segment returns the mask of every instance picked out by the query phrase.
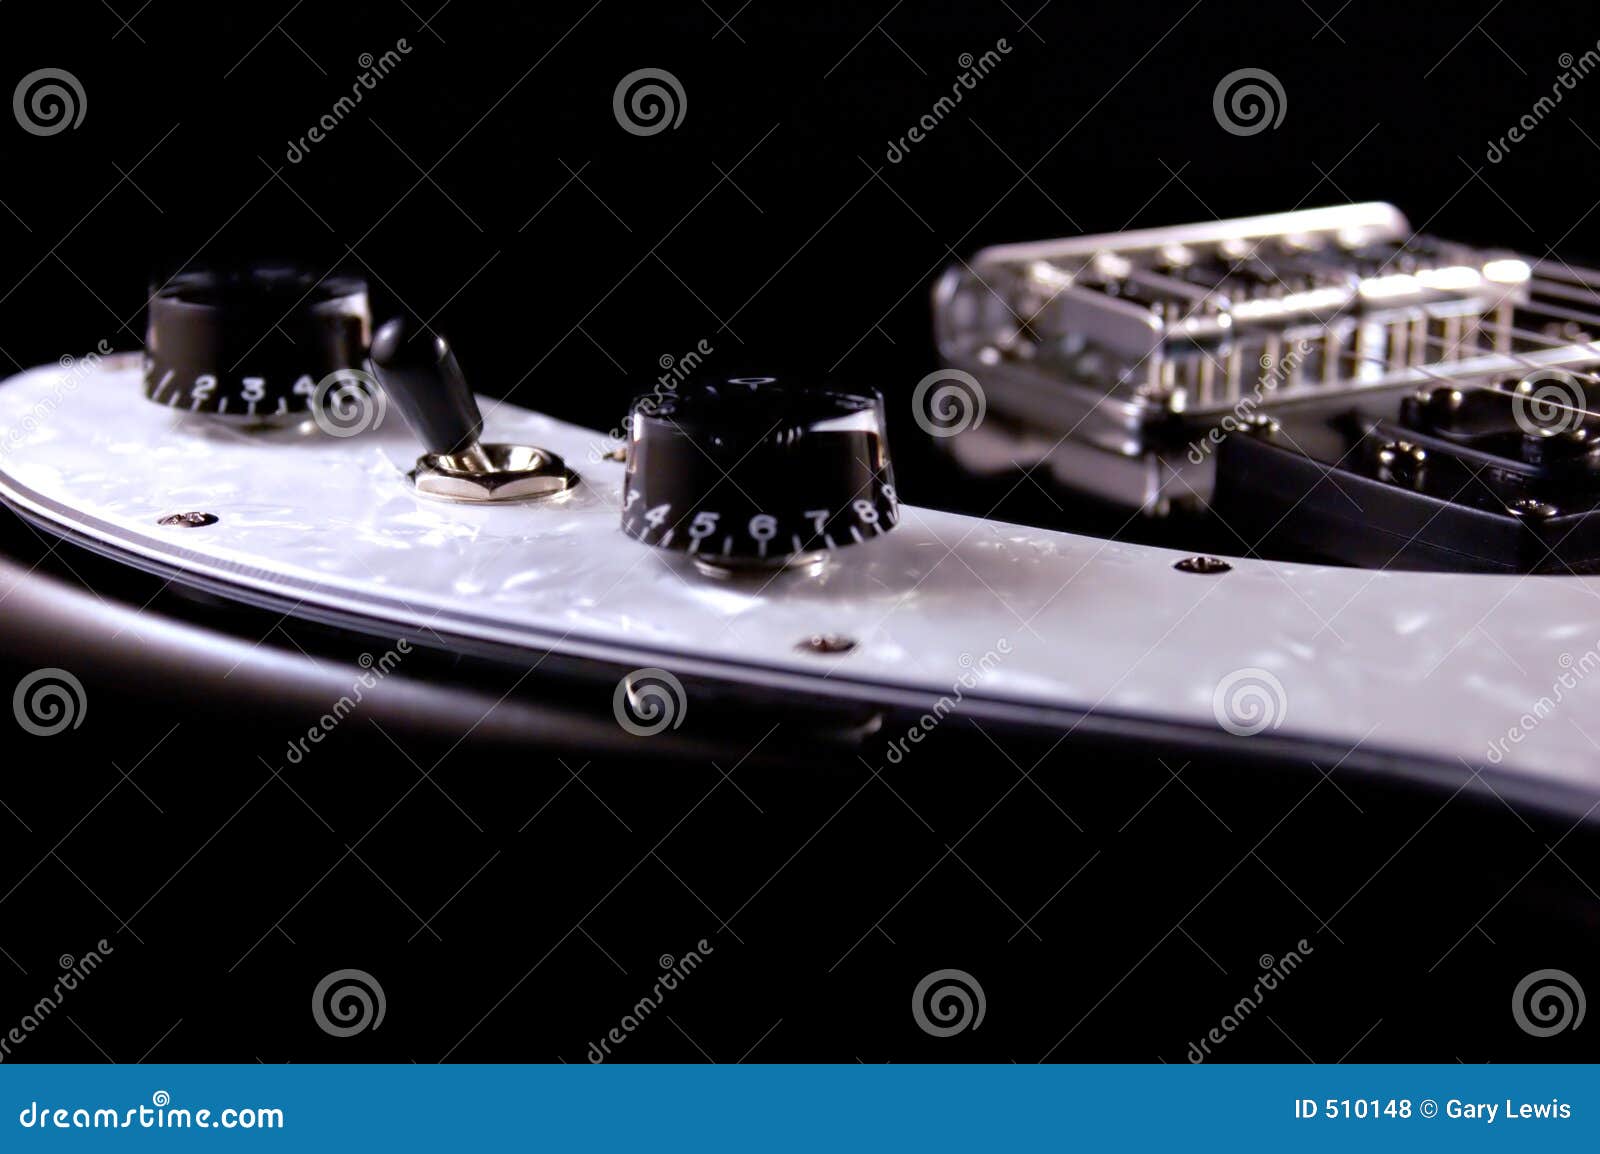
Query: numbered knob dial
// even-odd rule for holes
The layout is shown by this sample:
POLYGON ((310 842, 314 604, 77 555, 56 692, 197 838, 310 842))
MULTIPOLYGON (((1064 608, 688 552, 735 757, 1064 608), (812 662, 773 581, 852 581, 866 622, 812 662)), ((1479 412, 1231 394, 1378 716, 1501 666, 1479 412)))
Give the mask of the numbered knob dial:
POLYGON ((318 275, 294 268, 258 267, 233 272, 182 272, 157 291, 150 301, 146 343, 145 394, 150 400, 186 411, 216 415, 248 423, 293 421, 312 409, 317 390, 359 382, 371 326, 366 287, 360 278, 318 275))
POLYGON ((627 534, 647 544, 691 554, 701 563, 718 567, 775 566, 815 560, 820 552, 875 540, 898 523, 898 510, 884 431, 882 401, 874 394, 856 394, 757 377, 686 384, 673 393, 640 398, 631 410, 622 527, 627 534))

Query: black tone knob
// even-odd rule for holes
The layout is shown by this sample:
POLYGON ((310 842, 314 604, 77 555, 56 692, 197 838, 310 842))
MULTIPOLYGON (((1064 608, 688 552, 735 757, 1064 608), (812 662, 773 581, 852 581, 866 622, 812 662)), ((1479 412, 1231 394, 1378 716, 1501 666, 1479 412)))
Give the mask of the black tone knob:
POLYGON ((871 541, 898 523, 898 509, 885 437, 882 401, 876 396, 782 382, 767 376, 687 383, 669 394, 639 398, 631 411, 622 525, 625 533, 649 545, 685 552, 712 567, 777 566, 813 559, 820 551, 871 541))
POLYGON ((371 323, 365 283, 357 277, 325 276, 289 267, 254 267, 239 271, 197 271, 180 273, 156 291, 149 304, 145 367, 145 394, 150 400, 183 410, 236 419, 247 423, 291 420, 311 410, 317 386, 335 372, 358 370, 364 361, 371 323))
POLYGON ((448 341, 442 336, 425 334, 402 317, 386 321, 374 335, 370 359, 380 384, 429 453, 452 456, 466 453, 477 444, 482 428, 482 414, 448 341))

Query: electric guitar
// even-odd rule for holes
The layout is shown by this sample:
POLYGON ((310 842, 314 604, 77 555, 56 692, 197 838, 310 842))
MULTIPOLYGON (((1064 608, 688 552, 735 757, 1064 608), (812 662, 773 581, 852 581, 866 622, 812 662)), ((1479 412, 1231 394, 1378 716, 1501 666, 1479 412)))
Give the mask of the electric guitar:
POLYGON ((687 681, 837 702, 940 703, 961 713, 1063 728, 1090 716, 1228 741, 1275 740, 1403 754, 1417 766, 1478 767, 1511 796, 1583 807, 1600 786, 1593 743, 1556 712, 1583 719, 1600 700, 1600 578, 1600 452, 1589 404, 1596 377, 1594 273, 1414 235, 1393 207, 1359 206, 992 249, 954 267, 937 285, 935 321, 947 368, 914 399, 927 426, 977 472, 989 461, 1043 463, 1064 492, 1120 503, 1139 519, 1204 507, 1221 529, 1207 557, 914 507, 897 501, 880 400, 765 378, 686 382, 641 398, 621 439, 501 403, 481 414, 447 341, 396 322, 372 336, 363 285, 263 268, 240 278, 188 273, 155 293, 145 352, 90 356, 17 375, 0 387, 0 497, 36 526, 165 580, 302 616, 525 662, 541 654, 605 668, 629 725, 636 706, 658 706, 667 726, 687 681), (651 669, 665 698, 644 698, 651 669))
MULTIPOLYGON (((1600 575, 1599 273, 1415 234, 1394 207, 1370 204, 988 249, 954 265, 933 290, 933 324, 944 367, 909 389, 909 401, 780 377, 664 377, 610 433, 475 395, 449 341, 400 319, 375 326, 363 282, 274 267, 186 272, 155 289, 143 351, 88 350, 0 382, 0 499, 20 517, 3 566, 12 650, 28 656, 13 699, 19 725, 39 737, 76 727, 91 670, 164 719, 249 717, 257 708, 306 717, 276 760, 305 765, 354 710, 453 750, 462 739, 719 768, 713 791, 756 771, 821 828, 794 840, 793 861, 865 789, 887 781, 903 852, 930 802, 899 781, 999 779, 998 798, 1028 797, 1050 826, 1011 845, 1064 889, 1103 852, 1059 864, 1083 813, 1033 776, 1054 753, 1074 756, 1067 778, 1107 829, 1145 835, 1121 876, 1152 905, 1213 818, 1231 833, 1239 810, 1158 817, 1162 791, 1263 809, 1264 839, 1331 781, 1363 815, 1369 788, 1422 798, 1416 821, 1357 869, 1314 836, 1299 847, 1341 881, 1305 932, 1326 931, 1424 829, 1454 828, 1454 874, 1522 868, 1471 862, 1485 827, 1450 805, 1553 826, 1550 843, 1574 854, 1600 798, 1600 575), (887 428, 905 417, 975 486, 1045 490, 1060 516, 1019 523, 901 501, 887 428), (804 808, 809 790, 862 764, 866 778, 831 816, 804 808), (301 648, 312 634, 356 663, 353 679, 301 648)), ((1085 964, 1082 1018, 1038 1052, 1150 1055, 1096 1008, 1122 988, 1124 960, 1085 964)), ((1487 881, 1440 903, 1418 956, 1436 951, 1493 896, 1487 881)), ((822 972, 864 963, 888 914, 841 882, 834 892, 865 932, 822 972)), ((1514 906, 1534 945, 1559 940, 1538 899, 1514 906)), ((1584 939, 1590 900, 1570 885, 1557 918, 1584 939)), ((945 855, 960 854, 988 813, 960 810, 945 855)), ((788 862, 717 920, 725 931, 784 874, 788 862)), ((1126 900, 1114 886, 1076 917, 1116 919, 1126 900)), ((515 771, 515 752, 483 768, 515 771)))

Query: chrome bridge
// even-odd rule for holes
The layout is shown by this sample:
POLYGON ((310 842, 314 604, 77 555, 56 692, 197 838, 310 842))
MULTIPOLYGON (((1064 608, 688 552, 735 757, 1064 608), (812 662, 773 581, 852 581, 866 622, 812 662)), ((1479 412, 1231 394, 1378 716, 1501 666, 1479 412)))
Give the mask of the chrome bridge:
POLYGON ((1430 451, 1434 478, 1446 472, 1439 458, 1452 458, 1497 495, 1489 510, 1526 523, 1528 508, 1589 509, 1600 491, 1594 401, 1600 401, 1600 274, 1565 263, 1418 234, 1393 205, 1370 203, 1192 225, 988 248, 947 271, 936 289, 936 334, 944 362, 979 381, 992 419, 950 446, 965 467, 981 472, 1043 463, 1064 486, 1149 515, 1216 507, 1220 491, 1238 491, 1223 474, 1241 453, 1231 441, 1270 439, 1331 475, 1362 466, 1391 485, 1402 472, 1415 493, 1430 451))

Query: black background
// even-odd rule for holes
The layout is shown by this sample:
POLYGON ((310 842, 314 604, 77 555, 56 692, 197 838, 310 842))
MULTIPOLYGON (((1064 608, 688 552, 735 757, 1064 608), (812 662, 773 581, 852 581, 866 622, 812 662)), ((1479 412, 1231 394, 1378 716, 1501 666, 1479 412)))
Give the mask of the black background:
POLYGON ((104 336, 119 348, 137 345, 150 284, 184 262, 289 255, 367 275, 380 313, 409 310, 452 336, 478 390, 609 429, 659 367, 706 338, 717 351, 707 369, 804 369, 882 388, 909 461, 920 447, 894 402, 932 367, 928 294, 938 270, 986 243, 1183 222, 1363 199, 1392 200, 1428 231, 1581 260, 1597 250, 1595 95, 1580 81, 1552 116, 1495 166, 1485 151, 1556 84, 1561 53, 1581 54, 1600 38, 1585 4, 1541 4, 1535 13, 1465 7, 1351 2, 1325 27, 1307 4, 1020 5, 1014 4, 747 4, 726 28, 736 3, 486 5, 454 0, 423 28, 418 4, 148 4, 125 29, 104 3, 73 1, 13 4, 4 15, 7 75, 64 66, 83 82, 89 109, 79 128, 49 137, 3 133, 5 353, 22 365, 80 354, 104 336), (1240 138, 1220 129, 1211 102, 1219 79, 1240 67, 1266 68, 1282 81, 1287 105, 1279 128, 1240 138), (648 66, 673 72, 687 96, 680 126, 643 138, 620 129, 611 102, 622 75, 648 66), (296 165, 285 154, 357 81, 362 53, 381 54, 404 37, 412 52, 296 165), (1012 50, 901 163, 885 154, 957 82, 962 54, 980 55, 1004 38, 1012 50))
MULTIPOLYGON (((115 940, 106 974, 28 1040, 17 1060, 579 1060, 650 986, 660 957, 713 940, 707 975, 621 1048, 632 1059, 1181 1059, 1251 986, 1260 960, 1310 940, 1309 973, 1220 1048, 1222 1059, 1502 1059, 1583 1053, 1582 1033, 1544 1043, 1517 1031, 1505 1006, 1518 977, 1541 965, 1594 974, 1585 850, 1546 854, 1568 823, 1528 824, 1491 796, 1380 792, 1302 761, 1259 776, 1229 754, 1194 757, 950 728, 935 754, 872 778, 883 751, 799 759, 801 721, 738 769, 743 798, 703 761, 657 763, 584 750, 558 733, 402 735, 403 754, 359 723, 279 783, 286 740, 315 718, 209 687, 150 702, 124 672, 80 661, 93 724, 48 742, 20 738, 7 765, 0 975, 9 1019, 47 990, 57 957, 115 940), (985 1027, 945 1041, 917 1030, 906 1004, 919 977, 949 965, 977 974, 989 996, 985 1027), (319 977, 349 965, 379 976, 390 1006, 383 1028, 343 1041, 318 1031, 306 1005, 319 977)), ((477 390, 607 428, 672 357, 707 339, 729 372, 778 364, 874 385, 888 394, 902 489, 914 500, 943 504, 900 401, 933 365, 927 294, 940 268, 983 244, 1380 198, 1430 231, 1580 259, 1600 252, 1593 77, 1497 165, 1484 154, 1600 35, 1591 7, 1294 3, 1165 5, 748 3, 600 4, 209 4, 13 0, 0 8, 5 81, 46 65, 74 72, 88 96, 83 124, 48 138, 0 127, 0 349, 19 367, 140 341, 146 292, 182 262, 288 255, 368 276, 381 312, 408 311, 453 336, 477 390), (1211 104, 1220 77, 1245 66, 1275 73, 1288 98, 1281 126, 1246 138, 1222 131, 1211 104), (681 125, 647 138, 623 132, 611 108, 618 80, 644 66, 673 72, 688 98, 681 125), (411 53, 299 164, 284 154, 357 79, 360 58, 405 37, 411 53), (962 53, 982 54, 1004 37, 1012 52, 898 165, 884 154, 955 82, 962 53)), ((358 648, 270 617, 236 629, 346 672, 358 648)), ((443 679, 465 671, 418 664, 411 675, 443 679)))

